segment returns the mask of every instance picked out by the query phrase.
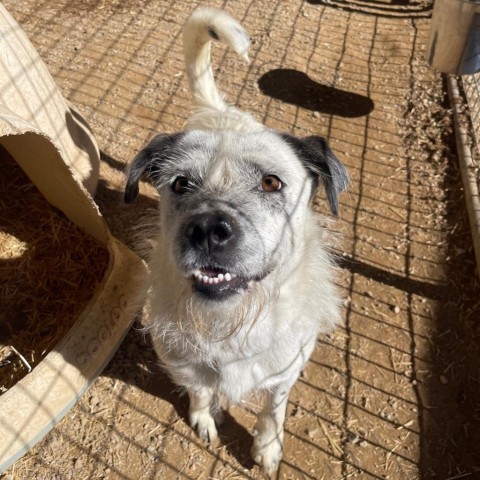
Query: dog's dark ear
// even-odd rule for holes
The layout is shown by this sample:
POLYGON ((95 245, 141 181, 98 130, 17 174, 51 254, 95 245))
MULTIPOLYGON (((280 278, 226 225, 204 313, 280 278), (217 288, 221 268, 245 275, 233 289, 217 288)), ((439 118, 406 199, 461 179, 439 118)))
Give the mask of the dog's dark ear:
POLYGON ((127 181, 124 194, 124 202, 128 204, 133 203, 137 198, 139 191, 139 181, 141 177, 154 179, 160 175, 162 164, 166 158, 171 157, 176 146, 182 134, 181 132, 173 134, 160 134, 154 137, 147 146, 138 153, 132 161, 127 171, 127 181))
POLYGON ((282 134, 283 138, 293 147, 303 164, 315 179, 318 185, 319 179, 323 182, 331 210, 334 215, 338 215, 338 195, 348 187, 349 177, 345 167, 334 154, 323 137, 315 136, 304 137, 300 139, 287 134, 282 134))

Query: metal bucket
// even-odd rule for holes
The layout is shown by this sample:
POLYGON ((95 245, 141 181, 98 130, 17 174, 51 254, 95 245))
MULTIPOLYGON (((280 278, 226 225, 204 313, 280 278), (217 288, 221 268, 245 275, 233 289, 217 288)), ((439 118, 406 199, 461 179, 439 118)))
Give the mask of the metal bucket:
POLYGON ((431 21, 430 40, 428 55, 428 61, 431 66, 445 73, 450 73, 460 75, 473 74, 480 71, 480 0, 436 0, 431 21))

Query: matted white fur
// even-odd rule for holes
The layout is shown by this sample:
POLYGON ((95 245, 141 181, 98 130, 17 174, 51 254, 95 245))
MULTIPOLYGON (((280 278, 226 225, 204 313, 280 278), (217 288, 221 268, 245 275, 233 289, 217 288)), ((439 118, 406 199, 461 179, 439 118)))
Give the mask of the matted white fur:
POLYGON ((145 174, 153 180, 162 195, 158 234, 150 256, 149 327, 156 350, 173 381, 187 390, 190 398, 189 421, 203 439, 212 441, 218 437, 214 417, 220 398, 234 404, 252 392, 265 391, 265 407, 258 417, 252 457, 270 473, 277 469, 282 456, 284 419, 289 392, 312 353, 318 333, 329 331, 340 322, 340 301, 333 282, 333 267, 326 249, 325 234, 310 207, 312 193, 318 179, 324 182, 332 210, 336 213, 338 193, 345 188, 348 177, 343 167, 320 138, 295 139, 264 127, 251 116, 226 103, 216 88, 210 64, 211 39, 222 40, 247 59, 248 36, 240 25, 223 11, 211 8, 196 10, 183 29, 186 67, 195 107, 185 132, 173 135, 159 135, 136 157, 130 169, 125 198, 129 203, 136 198, 140 175, 145 174), (214 280, 226 287, 218 294, 208 284, 214 280), (280 181, 273 190, 264 181, 273 177, 280 181))

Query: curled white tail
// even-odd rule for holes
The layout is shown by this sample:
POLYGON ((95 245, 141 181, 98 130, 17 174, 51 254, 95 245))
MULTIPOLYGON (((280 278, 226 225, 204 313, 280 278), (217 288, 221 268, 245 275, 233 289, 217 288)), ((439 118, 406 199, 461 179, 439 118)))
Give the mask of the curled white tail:
POLYGON ((222 10, 211 7, 204 7, 196 10, 187 21, 183 31, 183 41, 186 70, 195 108, 194 115, 189 119, 187 128, 248 130, 257 130, 260 125, 248 114, 244 113, 225 102, 222 95, 216 87, 210 59, 211 40, 218 40, 228 45, 247 62, 250 42, 248 35, 242 26, 234 19, 222 10))

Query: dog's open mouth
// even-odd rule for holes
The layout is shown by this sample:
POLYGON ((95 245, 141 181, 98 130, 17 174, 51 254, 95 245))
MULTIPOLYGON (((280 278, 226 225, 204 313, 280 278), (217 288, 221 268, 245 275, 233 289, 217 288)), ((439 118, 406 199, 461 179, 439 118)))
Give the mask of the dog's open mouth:
POLYGON ((214 299, 222 299, 232 294, 237 293, 248 288, 248 283, 247 279, 219 268, 207 267, 202 267, 204 268, 196 269, 192 274, 193 282, 193 286, 195 290, 214 299))

